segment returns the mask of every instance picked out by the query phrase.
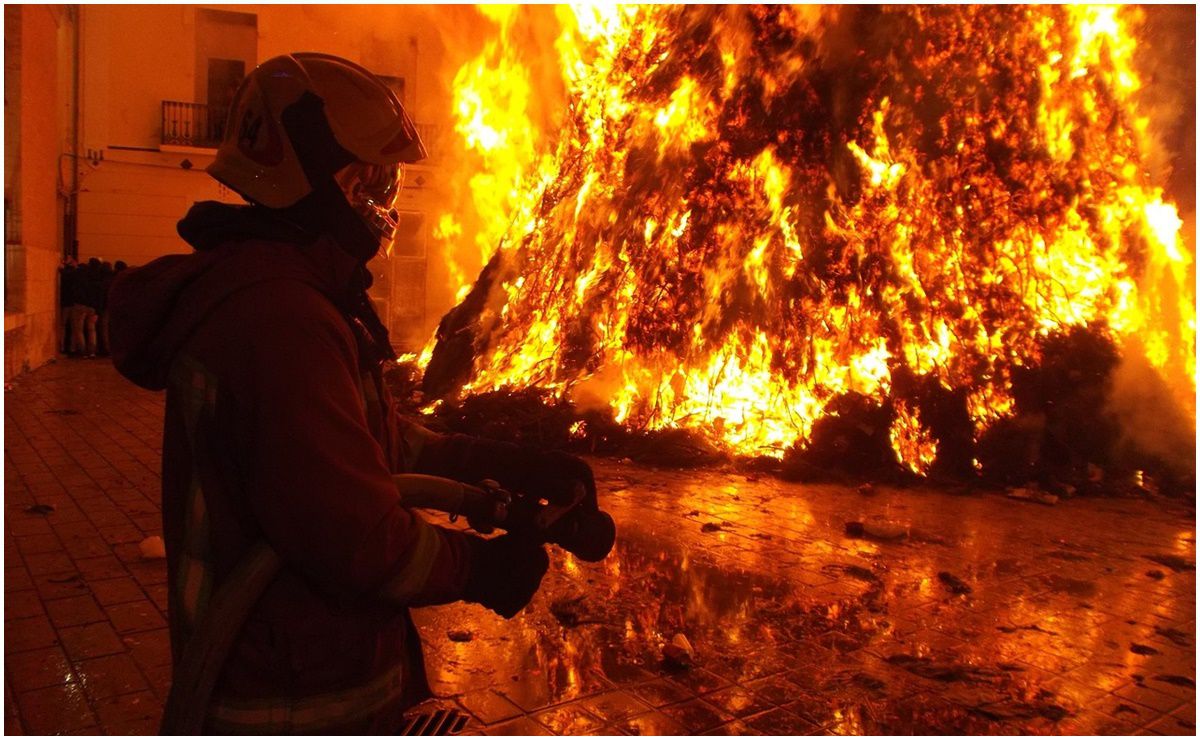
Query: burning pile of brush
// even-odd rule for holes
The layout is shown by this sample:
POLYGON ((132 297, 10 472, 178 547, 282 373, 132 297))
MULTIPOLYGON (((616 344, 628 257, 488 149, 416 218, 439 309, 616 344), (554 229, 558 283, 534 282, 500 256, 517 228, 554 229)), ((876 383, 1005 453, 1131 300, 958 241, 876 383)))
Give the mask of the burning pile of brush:
MULTIPOLYGON (((1194 475, 1194 462, 1173 459, 1194 428, 1195 320, 1191 234, 1147 163, 1158 156, 1138 63, 1142 9, 1108 7, 949 7, 841 8, 644 6, 590 11, 560 49, 570 104, 555 136, 525 163, 501 243, 421 358, 423 399, 456 426, 511 435, 519 417, 561 442, 618 452, 629 438, 667 440, 665 449, 698 461, 724 455, 780 460, 792 470, 843 468, 1022 482, 1027 479, 1094 480, 1096 468, 1194 475), (1151 403, 1162 435, 1136 435, 1129 414, 1151 403), (1134 402, 1113 392, 1124 384, 1143 394, 1134 402)), ((484 120, 475 113, 459 122, 467 146, 490 140, 471 129, 484 120)))

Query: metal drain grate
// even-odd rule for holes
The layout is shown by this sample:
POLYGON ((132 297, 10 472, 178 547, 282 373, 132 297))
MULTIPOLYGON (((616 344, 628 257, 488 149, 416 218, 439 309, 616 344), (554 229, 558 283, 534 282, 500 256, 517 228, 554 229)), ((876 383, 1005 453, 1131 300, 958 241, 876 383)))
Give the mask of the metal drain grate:
POLYGON ((466 728, 469 718, 466 714, 453 709, 443 709, 432 712, 419 713, 406 718, 403 726, 397 734, 401 736, 433 736, 456 735, 462 732, 466 728))

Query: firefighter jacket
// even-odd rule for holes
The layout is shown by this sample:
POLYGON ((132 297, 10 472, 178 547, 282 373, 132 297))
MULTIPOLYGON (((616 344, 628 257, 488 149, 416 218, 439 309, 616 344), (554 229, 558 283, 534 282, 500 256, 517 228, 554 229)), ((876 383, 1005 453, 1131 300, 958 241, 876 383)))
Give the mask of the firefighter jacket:
POLYGON ((400 505, 390 474, 421 471, 389 402, 377 368, 362 360, 362 340, 335 304, 356 264, 327 239, 307 243, 255 209, 201 204, 179 226, 197 252, 169 256, 120 274, 110 293, 114 361, 123 374, 145 388, 167 390, 163 451, 163 519, 168 558, 171 640, 176 662, 215 590, 221 588, 250 548, 265 540, 281 557, 284 567, 255 605, 232 649, 209 706, 206 730, 221 733, 387 733, 399 726, 400 712, 427 694, 420 648, 407 607, 461 599, 470 563, 466 534, 436 527, 400 505))

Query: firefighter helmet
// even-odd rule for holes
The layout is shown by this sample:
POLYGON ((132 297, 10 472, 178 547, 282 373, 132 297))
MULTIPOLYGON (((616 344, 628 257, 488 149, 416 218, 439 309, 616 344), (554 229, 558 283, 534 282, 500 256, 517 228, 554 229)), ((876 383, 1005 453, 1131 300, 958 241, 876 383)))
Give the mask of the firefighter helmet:
POLYGON ((321 53, 295 53, 268 59, 250 73, 238 89, 229 114, 224 137, 208 173, 250 201, 274 209, 288 208, 318 191, 336 188, 380 242, 390 239, 396 221, 392 206, 398 191, 402 164, 421 160, 427 155, 416 129, 394 92, 370 71, 345 59, 321 53))

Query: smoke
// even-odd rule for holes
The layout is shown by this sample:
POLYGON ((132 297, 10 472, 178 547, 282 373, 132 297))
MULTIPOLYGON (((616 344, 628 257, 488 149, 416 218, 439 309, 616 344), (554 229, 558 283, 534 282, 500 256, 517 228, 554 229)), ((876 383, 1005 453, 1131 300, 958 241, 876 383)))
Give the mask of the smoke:
MULTIPOLYGON (((1138 287, 1144 294, 1157 296, 1161 305, 1180 305, 1179 294, 1189 295, 1194 306, 1195 268, 1196 89, 1195 6, 1152 6, 1141 9, 1146 14, 1136 60, 1144 86, 1138 97, 1139 113, 1147 117, 1149 150, 1144 155, 1144 162, 1153 182, 1163 187, 1170 200, 1178 206, 1183 223, 1182 244, 1192 261, 1183 280, 1156 265, 1148 265, 1138 287)), ((1122 359, 1113 374, 1108 408, 1120 423, 1125 455, 1157 458, 1179 475, 1195 474, 1195 421, 1196 401, 1194 381, 1178 364, 1159 371, 1147 362, 1148 351, 1140 341, 1131 338, 1122 348, 1122 359)), ((1173 331, 1169 339, 1176 343, 1186 340, 1173 331)))
POLYGON ((1178 395, 1146 360, 1145 349, 1135 339, 1122 348, 1122 359, 1111 375, 1111 393, 1107 408, 1121 428, 1115 456, 1134 467, 1146 467, 1146 462, 1159 462, 1174 474, 1182 478, 1194 476, 1196 447, 1194 410, 1190 416, 1180 402, 1178 395))
POLYGON ((1146 19, 1142 29, 1143 43, 1139 45, 1136 60, 1145 85, 1139 99, 1139 109, 1149 120, 1149 132, 1153 147, 1146 155, 1146 164, 1153 180, 1162 185, 1183 214, 1192 216, 1188 244, 1194 255, 1195 167, 1196 162, 1195 133, 1196 120, 1195 93, 1196 86, 1195 5, 1153 6, 1144 8, 1146 19))

